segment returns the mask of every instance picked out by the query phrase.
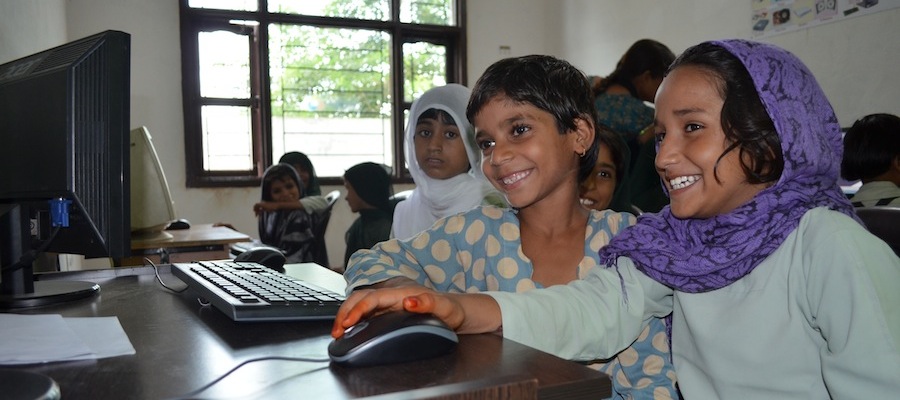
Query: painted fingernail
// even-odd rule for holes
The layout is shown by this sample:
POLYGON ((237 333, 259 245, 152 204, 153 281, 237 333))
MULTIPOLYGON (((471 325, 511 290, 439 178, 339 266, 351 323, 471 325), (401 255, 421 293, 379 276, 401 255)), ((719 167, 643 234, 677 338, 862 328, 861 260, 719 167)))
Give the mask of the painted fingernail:
POLYGON ((419 307, 419 302, 417 298, 409 297, 405 299, 408 308, 410 308, 414 309, 419 307))

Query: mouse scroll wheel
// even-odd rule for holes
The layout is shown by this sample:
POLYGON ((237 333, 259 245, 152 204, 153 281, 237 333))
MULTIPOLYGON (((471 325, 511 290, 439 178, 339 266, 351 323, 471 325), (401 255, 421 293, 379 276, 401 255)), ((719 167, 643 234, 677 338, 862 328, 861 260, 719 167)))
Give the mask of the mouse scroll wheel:
POLYGON ((361 331, 368 325, 368 321, 362 321, 348 328, 344 331, 344 336, 347 337, 351 337, 357 333, 361 331))

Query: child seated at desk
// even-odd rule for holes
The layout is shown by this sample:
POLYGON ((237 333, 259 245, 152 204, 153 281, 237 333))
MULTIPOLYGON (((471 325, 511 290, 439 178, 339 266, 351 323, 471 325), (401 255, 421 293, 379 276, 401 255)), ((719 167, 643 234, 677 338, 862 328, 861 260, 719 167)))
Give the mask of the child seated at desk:
POLYGON ((408 197, 397 204, 393 214, 392 237, 407 239, 432 226, 438 219, 466 211, 482 204, 503 205, 503 200, 485 179, 480 168, 480 157, 474 143, 474 130, 465 118, 465 111, 470 92, 467 87, 457 84, 449 84, 429 89, 414 101, 410 109, 405 138, 404 148, 410 174, 416 186, 408 197))
POLYGON ((310 159, 303 153, 294 151, 286 153, 279 159, 279 163, 291 165, 297 173, 304 189, 303 194, 298 202, 278 204, 279 209, 302 209, 311 214, 320 214, 329 209, 329 204, 327 199, 322 195, 317 175, 310 159))
POLYGON ((253 208, 258 219, 259 235, 259 240, 264 244, 276 247, 284 252, 288 263, 314 262, 315 244, 313 230, 318 214, 311 214, 302 209, 290 207, 278 207, 282 205, 298 203, 303 194, 303 185, 297 173, 293 167, 287 164, 276 164, 266 170, 263 177, 261 187, 261 202, 255 204, 253 208))
POLYGON ((389 198, 391 194, 391 181, 385 166, 371 162, 364 162, 349 168, 344 175, 344 185, 347 191, 346 199, 351 211, 360 215, 347 230, 345 235, 346 247, 344 259, 345 267, 351 255, 359 249, 369 249, 376 244, 390 238, 393 208, 389 198))

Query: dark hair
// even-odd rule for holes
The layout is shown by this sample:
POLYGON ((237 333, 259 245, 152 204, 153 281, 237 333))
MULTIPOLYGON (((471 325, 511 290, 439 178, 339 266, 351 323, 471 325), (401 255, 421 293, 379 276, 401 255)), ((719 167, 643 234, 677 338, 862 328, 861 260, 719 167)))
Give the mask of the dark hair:
POLYGON ((475 117, 490 100, 501 95, 517 103, 527 103, 552 115, 555 120, 560 134, 564 135, 577 128, 576 120, 581 119, 591 123, 595 130, 594 140, 579 161, 578 183, 582 182, 590 176, 597 158, 597 147, 600 139, 596 133, 597 119, 588 81, 584 73, 569 63, 551 56, 539 55, 530 55, 521 57, 502 59, 489 66, 475 84, 467 106, 466 116, 473 125, 475 117))
POLYGON ((271 186, 273 182, 282 180, 286 178, 292 179, 298 187, 298 190, 301 198, 303 197, 305 192, 303 183, 293 166, 285 163, 279 163, 268 168, 264 173, 261 186, 261 197, 263 201, 273 201, 271 194, 271 186))
POLYGON ((416 122, 418 123, 425 119, 432 119, 440 122, 446 125, 450 125, 457 126, 457 123, 451 115, 446 111, 434 108, 430 108, 421 114, 416 122))
POLYGON ((856 121, 847 131, 843 139, 844 153, 841 165, 841 174, 844 179, 852 181, 859 180, 868 181, 888 171, 892 163, 900 154, 900 117, 892 114, 878 113, 865 116, 856 121))
POLYGON ((279 163, 284 163, 292 166, 299 165, 309 173, 309 182, 306 182, 306 195, 321 195, 321 191, 317 175, 310 159, 303 153, 294 151, 286 153, 279 159, 279 163))
POLYGON ((602 123, 598 123, 594 134, 599 138, 600 146, 608 146, 613 160, 613 164, 616 169, 616 187, 620 186, 624 180, 626 172, 626 164, 624 159, 626 144, 620 135, 602 123))
POLYGON ((605 92, 612 84, 619 84, 626 88, 634 98, 639 96, 632 80, 647 70, 653 78, 662 78, 670 65, 676 58, 675 54, 665 45, 652 39, 641 39, 632 44, 619 60, 615 69, 598 88, 597 93, 605 92))
POLYGON ((720 117, 721 123, 726 139, 730 144, 719 157, 719 161, 729 152, 738 149, 742 168, 750 184, 768 183, 778 181, 784 168, 784 159, 779 135, 760 98, 750 74, 739 59, 722 47, 712 43, 702 43, 688 49, 673 62, 666 75, 683 66, 694 66, 704 69, 712 77, 718 92, 724 102, 720 117))
POLYGON ((387 166, 371 162, 365 162, 357 164, 345 171, 344 180, 351 185, 359 197, 368 204, 385 212, 391 214, 393 208, 389 199, 392 193, 391 181, 387 166))

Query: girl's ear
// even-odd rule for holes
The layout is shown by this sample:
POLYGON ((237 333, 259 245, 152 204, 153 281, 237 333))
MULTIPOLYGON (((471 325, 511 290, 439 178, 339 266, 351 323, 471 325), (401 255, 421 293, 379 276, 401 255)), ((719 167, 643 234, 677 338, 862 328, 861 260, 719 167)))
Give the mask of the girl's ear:
POLYGON ((582 118, 578 118, 575 120, 576 124, 576 128, 573 132, 574 136, 574 152, 583 157, 593 144, 595 133, 594 123, 588 119, 582 118))

